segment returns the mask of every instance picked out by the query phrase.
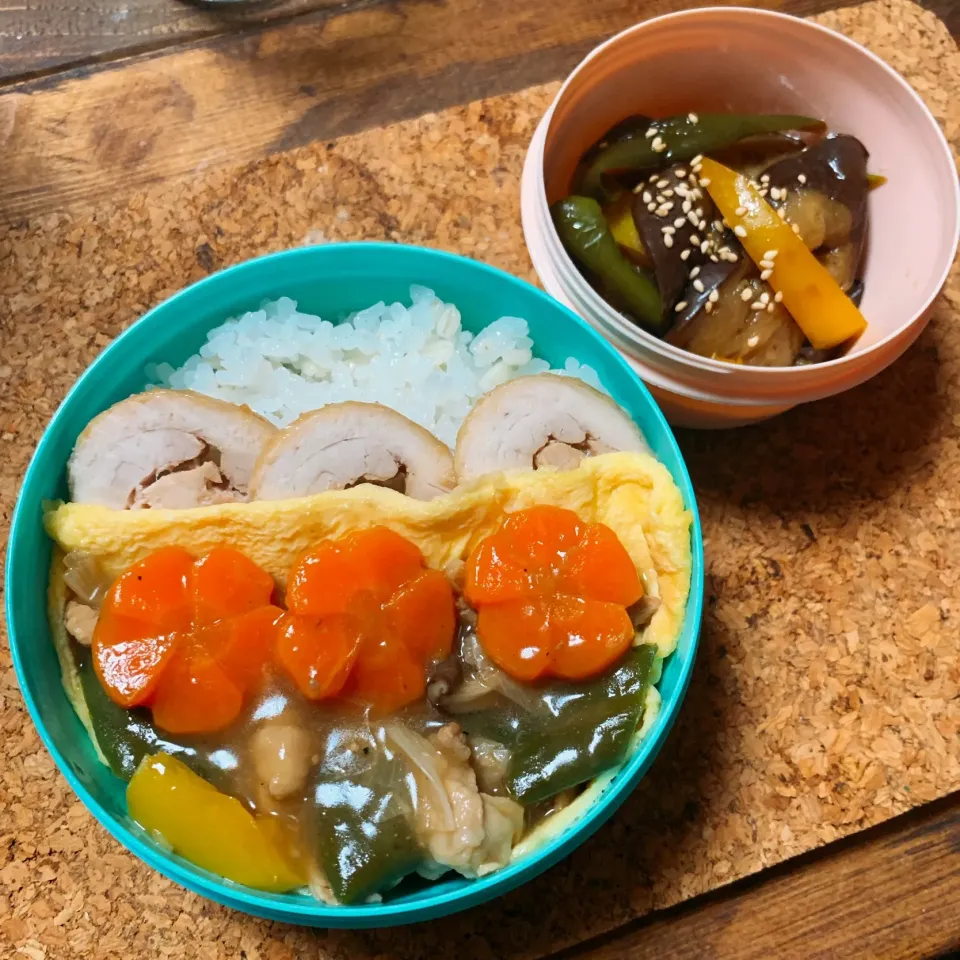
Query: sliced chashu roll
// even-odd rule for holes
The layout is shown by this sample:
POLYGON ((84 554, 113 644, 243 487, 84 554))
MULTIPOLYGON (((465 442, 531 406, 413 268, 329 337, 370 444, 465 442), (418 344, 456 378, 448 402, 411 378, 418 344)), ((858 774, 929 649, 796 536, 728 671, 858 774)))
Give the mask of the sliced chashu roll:
POLYGON ((609 397, 575 378, 551 374, 539 374, 508 381, 481 397, 459 430, 454 458, 458 481, 464 482, 494 471, 550 468, 573 469, 586 457, 618 451, 649 452, 640 430, 629 416, 609 397))
POLYGON ((328 405, 301 416, 278 434, 264 449, 256 465, 251 482, 251 500, 274 500, 305 496, 325 491, 346 489, 365 483, 389 487, 416 499, 430 500, 453 489, 455 481, 451 451, 430 432, 398 412, 380 404, 348 401, 328 405))
POLYGON ((118 508, 180 508, 247 500, 252 469, 264 445, 278 432, 275 426, 248 408, 187 391, 155 389, 127 398, 95 417, 81 434, 68 462, 68 482, 72 501, 118 508))

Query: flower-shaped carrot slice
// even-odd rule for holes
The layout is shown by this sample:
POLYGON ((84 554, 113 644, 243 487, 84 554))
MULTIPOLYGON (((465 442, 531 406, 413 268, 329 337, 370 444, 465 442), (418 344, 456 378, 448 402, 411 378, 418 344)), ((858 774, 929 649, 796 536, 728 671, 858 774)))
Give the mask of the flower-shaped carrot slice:
POLYGON ((385 527, 374 527, 337 540, 326 540, 299 557, 288 577, 287 608, 277 646, 277 658, 307 697, 318 700, 341 695, 370 704, 378 714, 389 714, 424 695, 427 663, 449 655, 455 630, 454 595, 443 574, 426 568, 418 547, 385 527))
POLYGON ((465 597, 478 612, 477 632, 481 643, 492 660, 514 678, 529 682, 548 676, 574 680, 599 674, 617 660, 631 644, 635 633, 626 609, 644 594, 634 563, 614 532, 602 524, 583 524, 574 512, 553 506, 537 506, 509 515, 498 530, 475 546, 466 565, 465 597))
POLYGON ((238 551, 220 547, 198 561, 178 547, 159 549, 121 575, 110 588, 99 617, 93 640, 94 667, 107 693, 119 706, 151 706, 156 725, 173 733, 198 733, 220 729, 236 719, 246 694, 257 685, 270 658, 280 610, 269 603, 275 586, 269 575, 238 551))

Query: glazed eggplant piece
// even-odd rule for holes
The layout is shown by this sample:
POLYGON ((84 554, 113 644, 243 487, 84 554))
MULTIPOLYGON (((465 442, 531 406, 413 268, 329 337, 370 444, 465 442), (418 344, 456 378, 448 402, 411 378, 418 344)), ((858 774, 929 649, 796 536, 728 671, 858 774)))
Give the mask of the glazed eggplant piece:
POLYGON ((641 242, 651 261, 664 312, 669 321, 686 285, 692 268, 706 260, 708 250, 716 246, 716 234, 714 229, 715 209, 708 195, 699 187, 687 166, 677 164, 653 176, 639 186, 634 194, 632 214, 641 242))
POLYGON ((796 155, 782 159, 768 167, 763 176, 763 182, 770 192, 768 198, 773 206, 782 208, 787 222, 797 224, 801 236, 809 249, 819 252, 819 258, 845 292, 849 292, 860 277, 868 225, 868 196, 870 185, 867 169, 868 152, 862 143, 852 135, 831 135, 796 155))

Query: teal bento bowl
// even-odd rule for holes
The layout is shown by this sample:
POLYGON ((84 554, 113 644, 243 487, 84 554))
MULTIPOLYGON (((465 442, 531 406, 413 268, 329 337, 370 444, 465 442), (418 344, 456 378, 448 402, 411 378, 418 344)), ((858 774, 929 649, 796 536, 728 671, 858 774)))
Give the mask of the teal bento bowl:
POLYGON ((497 269, 451 254, 416 247, 379 243, 351 243, 296 249, 249 261, 208 277, 157 306, 115 340, 83 374, 54 415, 27 470, 13 518, 6 564, 6 617, 13 660, 24 699, 41 736, 64 776, 89 810, 112 835, 146 863, 183 886, 230 907, 272 919, 324 927, 370 927, 428 920, 468 908, 508 891, 550 867, 596 831, 621 804, 652 763, 678 713, 692 672, 702 611, 703 557, 701 533, 691 482, 671 430, 650 395, 617 352, 579 318, 538 289, 497 269), (66 497, 65 463, 79 434, 97 413, 144 387, 146 364, 164 362, 179 365, 200 348, 208 331, 228 317, 258 307, 262 301, 289 295, 304 310, 332 319, 380 300, 406 300, 411 282, 428 286, 460 308, 465 328, 475 332, 503 314, 526 318, 537 355, 559 367, 570 355, 593 367, 616 400, 635 418, 655 454, 671 472, 692 515, 692 582, 684 626, 675 653, 666 661, 659 687, 663 701, 659 716, 640 747, 585 816, 529 856, 479 880, 447 879, 430 884, 403 884, 380 903, 332 908, 302 894, 269 894, 241 886, 196 867, 157 845, 127 815, 123 783, 100 763, 61 686, 59 665, 47 625, 46 590, 52 548, 42 525, 43 501, 66 497))

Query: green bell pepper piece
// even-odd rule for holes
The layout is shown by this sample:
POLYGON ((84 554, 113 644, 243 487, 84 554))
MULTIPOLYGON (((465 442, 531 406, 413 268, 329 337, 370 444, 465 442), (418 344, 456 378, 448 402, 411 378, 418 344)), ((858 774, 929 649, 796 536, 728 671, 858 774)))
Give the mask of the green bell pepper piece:
POLYGON ((128 710, 114 703, 108 696, 95 672, 89 649, 75 644, 74 653, 83 694, 89 712, 94 735, 101 752, 115 775, 126 781, 130 780, 145 755, 162 752, 175 756, 207 779, 217 780, 216 773, 203 762, 196 749, 166 740, 156 730, 147 711, 140 709, 128 710))
POLYGON ((506 780, 507 788, 514 798, 526 805, 539 803, 568 788, 576 786, 619 764, 625 759, 631 739, 641 723, 649 677, 657 650, 651 644, 632 649, 612 674, 586 683, 553 685, 544 692, 542 710, 521 727, 512 747, 506 780))
POLYGON ((688 114, 670 117, 650 122, 657 132, 655 136, 625 139, 612 143, 583 168, 576 188, 577 192, 605 203, 612 202, 619 190, 611 190, 603 181, 607 175, 660 169, 680 161, 686 161, 699 154, 707 155, 730 146, 748 137, 789 130, 822 131, 827 127, 821 119, 794 115, 688 114), (661 140, 666 149, 658 150, 653 146, 661 140))
POLYGON ((404 789, 406 769, 396 758, 387 755, 382 746, 372 739, 369 747, 352 755, 340 744, 330 743, 313 788, 315 840, 319 864, 338 901, 345 904, 360 902, 370 895, 383 891, 417 868, 424 859, 407 814, 411 804, 398 792, 404 789))
POLYGON ((554 223, 563 246, 578 263, 597 279, 615 306, 631 314, 640 325, 657 335, 663 334, 668 326, 662 315, 662 304, 655 282, 641 269, 628 260, 613 237, 606 219, 597 201, 588 197, 571 196, 553 205, 551 211, 554 223))

